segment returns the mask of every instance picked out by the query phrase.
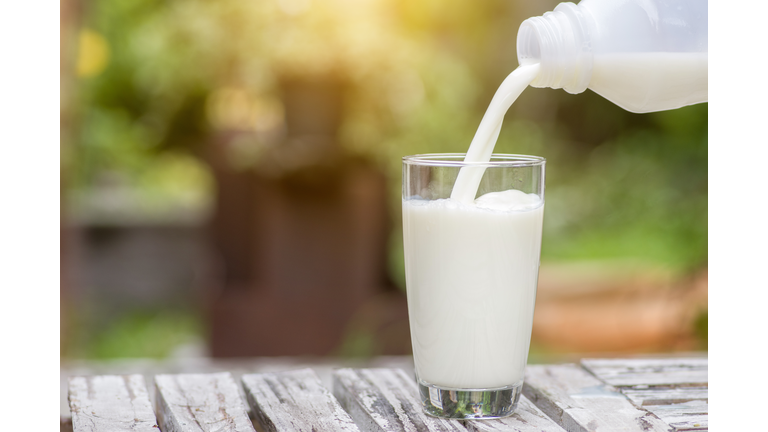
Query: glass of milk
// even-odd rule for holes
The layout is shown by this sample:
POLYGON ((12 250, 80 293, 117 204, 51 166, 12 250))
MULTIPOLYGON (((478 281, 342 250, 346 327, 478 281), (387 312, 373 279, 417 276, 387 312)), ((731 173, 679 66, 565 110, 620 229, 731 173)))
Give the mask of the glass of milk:
POLYGON ((545 159, 533 156, 494 154, 488 162, 464 162, 465 154, 431 154, 404 157, 402 199, 406 280, 410 327, 418 387, 425 412, 433 416, 452 418, 497 418, 513 414, 521 393, 531 334, 540 257, 545 181, 545 159), (461 169, 481 172, 482 177, 474 201, 467 203, 449 198, 457 177, 461 169))

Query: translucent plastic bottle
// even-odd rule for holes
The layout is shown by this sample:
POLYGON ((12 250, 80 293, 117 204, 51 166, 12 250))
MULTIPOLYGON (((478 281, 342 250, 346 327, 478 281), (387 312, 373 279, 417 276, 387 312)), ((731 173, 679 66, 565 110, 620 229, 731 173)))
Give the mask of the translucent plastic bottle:
POLYGON ((570 93, 580 93, 589 88, 612 102, 629 111, 638 113, 665 110, 708 101, 708 15, 707 0, 582 0, 579 4, 561 3, 551 12, 525 20, 519 29, 517 41, 518 59, 521 65, 539 63, 540 71, 530 86, 539 87, 562 88, 570 93))

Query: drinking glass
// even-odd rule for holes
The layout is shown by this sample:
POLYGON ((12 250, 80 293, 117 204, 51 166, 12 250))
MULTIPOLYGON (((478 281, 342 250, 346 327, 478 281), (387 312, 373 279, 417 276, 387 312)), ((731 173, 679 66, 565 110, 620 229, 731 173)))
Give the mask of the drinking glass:
POLYGON ((544 199, 545 159, 534 156, 494 154, 488 163, 464 163, 464 154, 428 154, 403 157, 402 199, 407 301, 417 383, 424 411, 433 416, 451 418, 497 418, 511 415, 516 407, 522 389, 524 370, 529 349, 539 267, 544 199), (475 201, 465 202, 449 198, 461 169, 472 170, 481 177, 475 201))

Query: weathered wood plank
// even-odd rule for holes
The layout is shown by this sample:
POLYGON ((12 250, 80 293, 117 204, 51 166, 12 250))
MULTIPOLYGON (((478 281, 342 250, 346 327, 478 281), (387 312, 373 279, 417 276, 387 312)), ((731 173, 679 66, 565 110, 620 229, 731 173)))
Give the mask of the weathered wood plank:
POLYGON ((343 407, 347 410, 363 432, 378 431, 453 431, 556 432, 564 431, 526 398, 522 397, 513 416, 496 420, 450 420, 434 418, 425 414, 418 396, 418 389, 414 379, 398 369, 339 369, 334 374, 334 393, 343 407))
POLYGON ((613 387, 605 384, 578 366, 573 364, 549 366, 527 366, 523 393, 539 408, 561 426, 570 432, 627 431, 647 432, 652 431, 671 431, 671 427, 652 413, 636 407, 621 393, 613 387))
POLYGON ((666 359, 583 359, 582 365, 600 379, 612 385, 620 386, 620 390, 637 406, 649 411, 677 430, 707 430, 708 426, 708 360, 704 358, 684 358, 666 359))
POLYGON ((708 431, 708 415, 704 414, 691 416, 690 414, 680 418, 669 417, 664 419, 674 428, 676 432, 693 431, 708 431))
POLYGON ((708 414, 694 414, 696 415, 687 414, 682 416, 664 416, 663 420, 669 424, 676 432, 691 431, 704 431, 708 430, 708 414))
POLYGON ((155 378, 157 413, 162 432, 256 432, 247 415, 245 406, 238 392, 237 385, 229 372, 204 374, 158 375, 155 378))
POLYGON ((158 427, 143 377, 139 375, 118 376, 111 376, 73 377, 69 379, 69 390, 68 395, 70 410, 72 414, 72 428, 73 432, 98 431, 125 431, 158 432, 158 427))
POLYGON ((694 386, 706 385, 708 381, 708 358, 662 358, 660 359, 583 359, 580 364, 609 385, 619 386, 689 385, 694 386))
POLYGON ((383 432, 446 431, 464 431, 468 430, 457 420, 448 420, 431 417, 425 414, 417 397, 417 391, 413 378, 408 377, 401 369, 338 369, 333 376, 333 394, 363 432, 379 431, 383 432))
POLYGON ((527 398, 523 395, 521 395, 518 405, 514 413, 508 417, 496 420, 469 420, 464 423, 469 431, 478 431, 489 432, 493 431, 504 432, 565 432, 565 430, 548 417, 527 398))
POLYGON ((704 401, 696 400, 690 402, 662 405, 652 405, 644 407, 649 411, 653 413, 675 429, 676 430, 706 430, 708 427, 708 403, 704 401))
POLYGON ((249 374, 242 377, 247 399, 255 418, 266 432, 295 431, 360 432, 350 416, 346 413, 332 394, 324 387, 316 374, 310 368, 294 371, 275 373, 249 374))
POLYGON ((689 414, 694 414, 698 415, 703 414, 708 414, 708 403, 704 401, 688 401, 690 402, 662 405, 652 405, 645 408, 650 411, 654 412, 658 417, 667 416, 683 416, 689 414))
POLYGON ((621 392, 627 396, 636 406, 645 407, 644 406, 678 404, 693 401, 701 401, 708 402, 708 387, 690 387, 668 388, 651 387, 644 389, 638 389, 631 387, 629 388, 622 388, 621 392))

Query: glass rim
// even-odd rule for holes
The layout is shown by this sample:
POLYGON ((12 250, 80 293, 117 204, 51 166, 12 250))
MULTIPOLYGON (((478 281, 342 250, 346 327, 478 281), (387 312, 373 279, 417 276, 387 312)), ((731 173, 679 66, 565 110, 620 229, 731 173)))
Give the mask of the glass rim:
POLYGON ((402 157, 403 164, 410 165, 437 166, 457 167, 468 166, 497 167, 527 167, 542 166, 546 164, 546 159, 542 157, 529 155, 495 153, 491 155, 491 160, 487 162, 465 162, 464 159, 467 153, 433 153, 431 154, 423 154, 411 155, 402 157))

